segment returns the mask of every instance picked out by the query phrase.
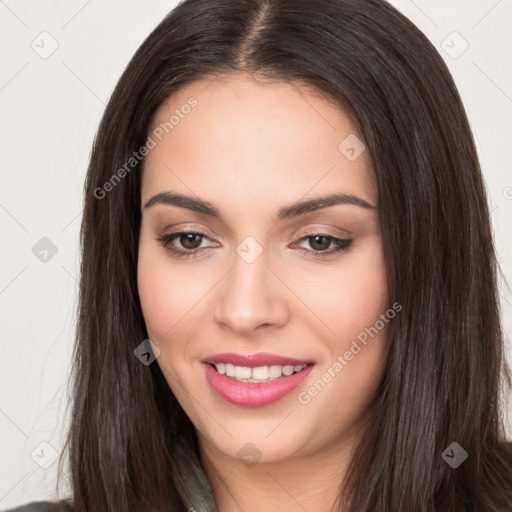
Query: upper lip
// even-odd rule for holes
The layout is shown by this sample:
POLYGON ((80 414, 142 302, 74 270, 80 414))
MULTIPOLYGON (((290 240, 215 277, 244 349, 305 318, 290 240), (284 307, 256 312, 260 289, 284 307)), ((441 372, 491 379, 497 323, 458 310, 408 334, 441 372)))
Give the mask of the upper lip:
POLYGON ((253 367, 277 365, 286 366, 295 366, 313 363, 311 360, 303 360, 267 353, 248 354, 226 353, 219 353, 207 357, 202 360, 203 363, 212 363, 210 364, 223 363, 232 364, 238 366, 253 367))

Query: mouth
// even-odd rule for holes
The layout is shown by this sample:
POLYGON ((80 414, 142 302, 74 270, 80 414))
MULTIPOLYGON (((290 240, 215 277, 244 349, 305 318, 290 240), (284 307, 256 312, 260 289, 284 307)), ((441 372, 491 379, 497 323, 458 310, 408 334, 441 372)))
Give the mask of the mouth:
POLYGON ((268 355, 250 356, 238 356, 228 358, 220 355, 202 361, 207 381, 213 391, 224 400, 234 405, 248 407, 258 407, 270 404, 282 399, 303 383, 314 370, 316 363, 286 358, 279 358, 280 362, 285 364, 276 364, 277 355, 270 358, 274 364, 261 364, 262 358, 269 359, 268 355), (242 360, 246 364, 239 364, 242 360))

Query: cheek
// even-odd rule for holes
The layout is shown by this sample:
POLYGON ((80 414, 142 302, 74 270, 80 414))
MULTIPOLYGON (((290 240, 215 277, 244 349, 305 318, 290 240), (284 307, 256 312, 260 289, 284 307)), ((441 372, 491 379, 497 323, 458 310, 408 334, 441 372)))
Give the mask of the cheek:
POLYGON ((331 334, 330 339, 335 348, 343 349, 346 341, 356 336, 365 329, 373 325, 381 313, 385 312, 388 307, 388 292, 385 266, 382 251, 377 239, 369 240, 366 246, 345 257, 342 264, 335 268, 331 267, 320 268, 312 280, 310 275, 302 279, 301 295, 307 298, 307 304, 317 316, 328 328, 331 334))
POLYGON ((355 336, 364 329, 373 325, 381 313, 385 312, 388 307, 388 299, 386 275, 383 260, 360 264, 347 275, 341 276, 340 288, 343 292, 338 294, 338 304, 333 304, 332 316, 336 316, 334 309, 337 309, 338 322, 335 330, 355 336))
POLYGON ((158 340, 163 341, 172 337, 176 337, 176 333, 180 331, 180 340, 185 330, 197 325, 197 318, 199 314, 201 302, 205 299, 217 279, 209 273, 200 274, 189 270, 186 261, 180 261, 172 260, 170 255, 161 246, 154 243, 143 229, 141 233, 138 257, 137 282, 139 295, 148 334, 158 340))
POLYGON ((310 295, 311 306, 329 329, 323 339, 326 348, 324 361, 318 375, 318 379, 303 398, 303 403, 311 401, 319 414, 326 414, 331 421, 344 428, 355 420, 366 407, 381 380, 385 364, 384 355, 390 323, 395 315, 394 310, 388 315, 390 308, 384 258, 379 244, 375 243, 347 259, 336 271, 327 270, 324 277, 319 276, 310 295), (339 404, 339 408, 332 408, 332 404, 339 404))
POLYGON ((138 277, 138 289, 144 318, 150 338, 154 339, 154 341, 160 340, 165 337, 165 333, 170 330, 176 321, 175 316, 176 306, 179 304, 178 295, 174 289, 177 284, 169 273, 150 264, 149 259, 143 257, 139 260, 138 277))
POLYGON ((159 248, 142 242, 139 249, 138 270, 137 278, 138 284, 138 290, 144 317, 149 337, 159 345, 167 338, 172 335, 179 321, 191 310, 191 306, 199 293, 201 286, 199 281, 194 279, 187 279, 177 266, 169 265, 165 252, 159 248))
POLYGON ((195 311, 193 305, 198 302, 198 298, 203 294, 197 279, 187 278, 177 265, 169 265, 165 252, 156 248, 147 248, 142 245, 139 251, 138 274, 138 288, 143 314, 148 336, 160 349, 160 354, 156 362, 160 367, 170 387, 178 399, 185 400, 186 396, 180 398, 180 391, 186 379, 186 374, 189 365, 183 363, 192 358, 188 348, 190 345, 189 340, 194 338, 194 326, 199 324, 194 317, 195 311))

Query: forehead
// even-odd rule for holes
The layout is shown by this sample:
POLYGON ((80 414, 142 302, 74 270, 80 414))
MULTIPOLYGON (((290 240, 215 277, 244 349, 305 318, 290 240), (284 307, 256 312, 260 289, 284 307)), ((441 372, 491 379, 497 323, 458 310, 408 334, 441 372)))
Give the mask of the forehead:
POLYGON ((174 93, 157 111, 150 126, 149 135, 156 143, 144 160, 142 195, 146 197, 170 188, 208 196, 250 199, 264 196, 269 199, 294 200, 307 194, 337 191, 357 194, 375 205, 376 191, 369 174, 369 158, 364 150, 358 158, 347 158, 346 147, 353 145, 358 153, 365 146, 357 147, 362 138, 351 119, 338 107, 314 91, 291 83, 259 83, 246 76, 231 76, 192 83, 174 93))

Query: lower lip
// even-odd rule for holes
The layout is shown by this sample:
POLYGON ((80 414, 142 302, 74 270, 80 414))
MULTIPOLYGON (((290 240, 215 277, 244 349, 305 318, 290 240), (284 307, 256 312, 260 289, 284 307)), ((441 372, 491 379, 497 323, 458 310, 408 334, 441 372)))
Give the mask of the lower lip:
POLYGON ((306 379, 313 369, 314 365, 309 365, 299 372, 290 376, 278 378, 268 382, 258 383, 249 383, 237 381, 217 372, 209 363, 203 363, 205 367, 206 375, 207 380, 216 393, 221 397, 232 404, 240 406, 253 407, 263 406, 277 401, 284 397, 295 389, 306 379))

